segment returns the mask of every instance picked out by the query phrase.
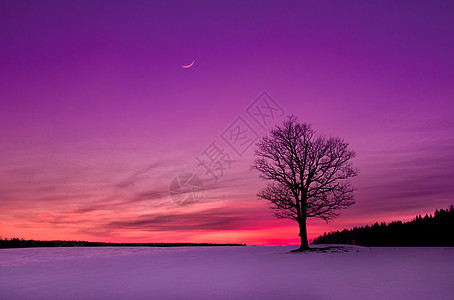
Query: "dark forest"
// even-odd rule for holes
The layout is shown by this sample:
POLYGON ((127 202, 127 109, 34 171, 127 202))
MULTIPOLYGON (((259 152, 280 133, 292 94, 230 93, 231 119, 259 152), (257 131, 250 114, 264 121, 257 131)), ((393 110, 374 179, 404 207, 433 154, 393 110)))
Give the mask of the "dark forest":
POLYGON ((434 215, 418 216, 411 221, 407 222, 396 221, 389 224, 383 222, 379 224, 378 222, 371 226, 356 227, 352 229, 327 233, 313 240, 313 244, 351 244, 365 246, 454 246, 454 209, 452 205, 448 210, 443 209, 435 211, 434 215))

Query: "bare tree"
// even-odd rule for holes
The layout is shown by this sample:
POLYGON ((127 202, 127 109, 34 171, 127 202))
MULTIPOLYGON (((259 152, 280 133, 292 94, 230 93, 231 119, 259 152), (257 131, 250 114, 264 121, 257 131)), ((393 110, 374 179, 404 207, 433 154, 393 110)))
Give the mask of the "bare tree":
POLYGON ((255 154, 258 157, 250 168, 260 171, 260 177, 272 182, 258 194, 259 199, 263 199, 269 201, 276 217, 280 219, 292 219, 297 221, 299 226, 301 241, 300 251, 309 250, 306 225, 308 217, 318 217, 327 221, 339 215, 339 210, 354 204, 354 189, 348 179, 357 175, 358 171, 352 167, 351 159, 355 156, 355 152, 349 149, 348 143, 339 138, 328 138, 316 135, 310 124, 299 123, 297 117, 289 116, 288 120, 269 131, 269 135, 264 137, 259 140, 255 154))

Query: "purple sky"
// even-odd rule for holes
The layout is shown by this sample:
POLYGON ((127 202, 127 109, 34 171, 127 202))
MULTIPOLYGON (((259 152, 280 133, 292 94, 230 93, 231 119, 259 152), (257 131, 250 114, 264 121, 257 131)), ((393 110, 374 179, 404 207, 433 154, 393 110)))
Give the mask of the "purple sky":
POLYGON ((244 242, 251 244, 286 244, 298 242, 296 223, 274 219, 265 202, 258 201, 255 195, 266 183, 260 180, 257 173, 249 172, 254 148, 248 148, 240 158, 220 136, 240 116, 259 136, 265 133, 245 111, 265 90, 287 114, 296 114, 301 122, 309 122, 321 134, 344 137, 358 154, 354 162, 361 172, 355 180, 357 204, 329 224, 314 220, 309 221, 309 234, 312 238, 325 231, 372 223, 376 221, 409 220, 417 214, 431 213, 437 208, 446 208, 454 202, 454 26, 454 3, 447 1, 338 1, 319 3, 246 1, 241 3, 129 1, 119 2, 1 1, 0 9, 0 236, 42 239, 76 239, 114 241, 157 241, 244 242), (168 195, 169 185, 175 175, 196 170, 205 184, 204 196, 200 203, 190 206, 177 206, 168 195), (235 161, 214 184, 197 166, 197 160, 213 141, 235 161), (189 69, 180 68, 194 61, 189 69))

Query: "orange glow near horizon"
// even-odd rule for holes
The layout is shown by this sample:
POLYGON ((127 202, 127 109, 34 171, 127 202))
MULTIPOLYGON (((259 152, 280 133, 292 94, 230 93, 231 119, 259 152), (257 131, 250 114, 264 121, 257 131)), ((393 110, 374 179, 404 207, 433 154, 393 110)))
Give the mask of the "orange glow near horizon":
MULTIPOLYGON (((126 211, 118 212, 105 218, 105 213, 93 211, 85 213, 72 213, 65 216, 53 217, 44 213, 36 214, 32 217, 18 220, 10 216, 0 222, 0 237, 5 238, 18 238, 40 240, 77 240, 95 242, 161 242, 224 243, 245 243, 249 245, 292 245, 299 244, 298 227, 295 221, 289 220, 276 220, 261 202, 249 202, 241 200, 237 206, 244 215, 237 215, 237 209, 225 209, 225 202, 217 203, 206 203, 184 208, 184 212, 176 212, 182 208, 176 207, 174 211, 168 209, 137 212, 126 211), (208 222, 205 227, 201 226, 206 218, 215 219, 223 217, 219 226, 208 222), (238 224, 230 229, 221 229, 229 226, 229 218, 233 218, 238 224), (186 223, 187 229, 177 223, 170 225, 180 218, 186 223), (127 221, 123 223, 105 221, 114 218, 127 221), (149 219, 140 218, 144 213, 150 215, 149 219), (260 217, 246 220, 252 214, 260 217), (163 222, 167 220, 169 224, 156 222, 163 222), (127 220, 137 220, 129 223, 127 220), (175 221, 171 216, 175 216, 175 221), (97 226, 97 230, 92 229, 97 226)), ((400 215, 395 214, 379 219, 373 217, 361 218, 343 218, 342 223, 334 221, 327 224, 323 220, 309 219, 308 224, 308 239, 312 240, 325 232, 347 229, 361 226, 372 225, 376 222, 411 221, 417 214, 400 215)))

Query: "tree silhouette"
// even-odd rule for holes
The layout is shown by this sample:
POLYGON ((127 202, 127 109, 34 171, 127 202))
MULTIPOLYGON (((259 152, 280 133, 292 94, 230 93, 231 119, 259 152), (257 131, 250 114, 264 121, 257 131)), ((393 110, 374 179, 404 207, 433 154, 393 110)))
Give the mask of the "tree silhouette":
POLYGON ((291 115, 282 125, 278 125, 269 131, 269 134, 258 141, 255 153, 257 157, 251 167, 259 171, 261 178, 271 181, 266 188, 257 194, 258 198, 269 201, 276 217, 280 219, 291 219, 296 220, 299 226, 301 241, 299 251, 309 250, 306 225, 308 217, 318 217, 327 221, 339 215, 338 210, 354 204, 353 187, 347 179, 357 175, 358 171, 352 167, 351 160, 356 154, 348 148, 348 143, 339 138, 327 138, 316 134, 309 124, 299 123, 297 117, 291 115))

